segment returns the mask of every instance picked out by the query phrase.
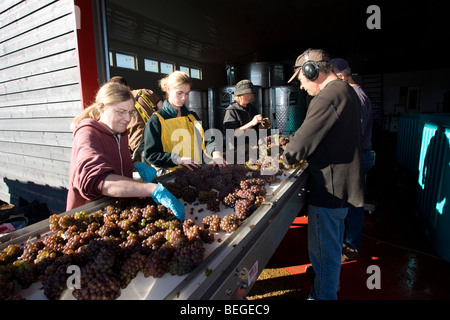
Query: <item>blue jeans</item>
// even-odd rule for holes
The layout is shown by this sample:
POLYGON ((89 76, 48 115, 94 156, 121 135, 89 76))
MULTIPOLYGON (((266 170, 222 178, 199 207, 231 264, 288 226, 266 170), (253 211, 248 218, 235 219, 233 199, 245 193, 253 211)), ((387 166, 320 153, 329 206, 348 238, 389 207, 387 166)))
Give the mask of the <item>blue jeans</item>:
MULTIPOLYGON (((354 207, 350 208, 345 222, 346 226, 344 238, 344 243, 345 243, 354 249, 359 251, 361 247, 361 241, 360 243, 362 233, 364 216, 364 207, 354 207)), ((374 163, 374 159, 370 151, 363 151, 363 159, 364 173, 366 174, 370 170, 374 163)))
POLYGON ((313 206, 309 204, 308 213, 308 248, 310 260, 315 273, 315 279, 310 294, 310 299, 321 300, 336 300, 340 274, 342 249, 345 226, 344 223, 349 208, 342 208, 332 209, 313 206))
POLYGON ((361 249, 361 240, 364 218, 364 207, 353 207, 348 209, 348 214, 345 220, 345 226, 344 243, 348 245, 352 248, 358 251, 361 249))

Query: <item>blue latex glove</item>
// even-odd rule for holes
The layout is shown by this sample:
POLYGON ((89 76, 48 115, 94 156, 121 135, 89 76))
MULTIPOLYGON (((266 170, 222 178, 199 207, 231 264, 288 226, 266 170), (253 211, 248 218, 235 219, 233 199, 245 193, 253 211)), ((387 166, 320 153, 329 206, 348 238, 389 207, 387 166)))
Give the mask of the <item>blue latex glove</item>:
POLYGON ((149 183, 153 181, 155 177, 157 172, 155 168, 152 167, 147 165, 143 162, 138 162, 140 163, 135 164, 134 168, 139 174, 144 181, 145 182, 149 183))
POLYGON ((152 193, 151 196, 156 203, 161 204, 168 209, 172 210, 175 216, 180 220, 184 220, 185 216, 185 209, 183 204, 172 194, 159 182, 156 187, 152 193))

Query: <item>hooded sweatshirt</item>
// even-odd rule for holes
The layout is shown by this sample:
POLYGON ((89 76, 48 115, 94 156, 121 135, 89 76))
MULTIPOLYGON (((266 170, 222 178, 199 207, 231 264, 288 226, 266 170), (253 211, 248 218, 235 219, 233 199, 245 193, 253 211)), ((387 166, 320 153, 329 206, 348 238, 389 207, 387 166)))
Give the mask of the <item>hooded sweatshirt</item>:
POLYGON ((96 120, 90 119, 83 119, 78 125, 74 131, 69 178, 70 183, 68 192, 66 210, 70 210, 100 198, 103 196, 101 192, 105 178, 111 174, 117 174, 132 178, 133 169, 133 165, 130 153, 128 147, 128 139, 127 132, 115 135, 102 124, 96 120))

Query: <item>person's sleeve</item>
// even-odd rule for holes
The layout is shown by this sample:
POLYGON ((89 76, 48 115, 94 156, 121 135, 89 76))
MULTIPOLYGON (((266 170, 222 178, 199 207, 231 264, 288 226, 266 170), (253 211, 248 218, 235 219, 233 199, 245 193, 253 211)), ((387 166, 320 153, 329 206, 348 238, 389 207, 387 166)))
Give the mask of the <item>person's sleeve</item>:
POLYGON ((315 151, 317 147, 324 139, 339 117, 331 101, 317 96, 310 104, 307 114, 304 121, 298 130, 290 138, 289 142, 285 147, 283 154, 283 162, 287 164, 294 164, 304 159, 307 159, 315 151))
POLYGON ((175 158, 173 153, 168 152, 164 152, 164 151, 161 139, 161 125, 159 120, 156 115, 152 115, 146 125, 144 132, 144 139, 145 143, 144 150, 144 159, 147 163, 155 165, 155 166, 167 168, 168 167, 173 167, 177 165, 173 160, 175 158))
POLYGON ((74 176, 72 182, 73 187, 79 190, 80 193, 85 199, 90 200, 96 199, 102 195, 102 188, 105 178, 110 174, 114 173, 114 167, 108 160, 107 156, 104 152, 104 146, 102 146, 101 141, 97 134, 92 130, 81 128, 77 133, 74 139, 73 145, 76 150, 74 150, 74 157, 71 161, 75 161, 75 167, 74 176))
POLYGON ((142 91, 152 102, 156 106, 159 101, 161 101, 161 98, 156 93, 149 89, 142 89, 142 91))
POLYGON ((224 129, 235 129, 241 127, 240 122, 235 111, 231 110, 226 110, 224 115, 223 126, 224 129))

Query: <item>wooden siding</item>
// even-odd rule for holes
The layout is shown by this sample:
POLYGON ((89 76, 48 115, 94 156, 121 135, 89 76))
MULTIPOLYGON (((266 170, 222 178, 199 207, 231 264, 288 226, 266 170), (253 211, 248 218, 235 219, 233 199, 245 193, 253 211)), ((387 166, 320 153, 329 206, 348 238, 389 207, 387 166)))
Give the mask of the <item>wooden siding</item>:
POLYGON ((15 204, 22 198, 29 202, 36 200, 46 203, 51 212, 60 212, 65 210, 66 195, 72 139, 70 127, 73 117, 81 111, 79 80, 77 61, 74 4, 73 0, 28 0, 24 1, 14 0, 1 0, 0 5, 0 199, 15 204))

